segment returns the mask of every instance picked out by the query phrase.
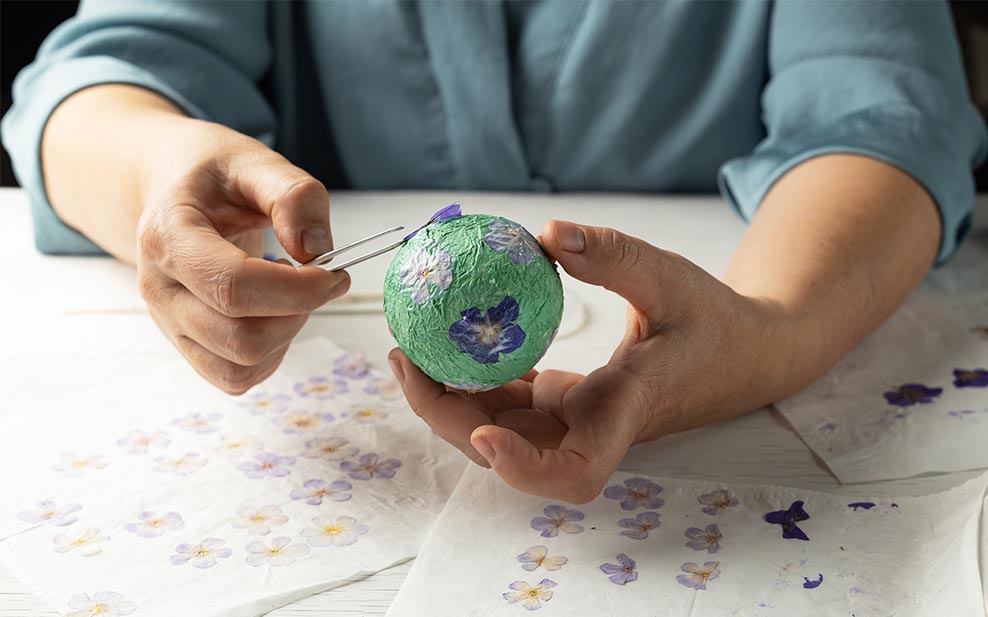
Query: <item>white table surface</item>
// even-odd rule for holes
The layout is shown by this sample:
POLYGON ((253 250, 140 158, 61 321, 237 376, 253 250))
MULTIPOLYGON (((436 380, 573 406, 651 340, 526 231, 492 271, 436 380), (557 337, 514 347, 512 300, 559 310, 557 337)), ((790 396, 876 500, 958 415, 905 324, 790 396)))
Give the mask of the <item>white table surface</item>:
MULTIPOLYGON (((35 377, 3 386, 3 391, 17 398, 52 396, 121 372, 154 368, 157 363, 174 362, 177 354, 142 309, 134 269, 106 258, 46 257, 34 251, 27 197, 18 189, 0 189, 0 209, 6 257, 0 278, 0 381, 6 365, 36 367, 35 377), (53 356, 86 355, 85 370, 60 375, 56 385, 44 370, 53 356)), ((590 194, 537 195, 521 194, 415 192, 411 193, 337 193, 332 196, 334 236, 339 244, 392 224, 417 225, 436 209, 456 199, 466 211, 499 214, 520 222, 536 233, 549 218, 567 218, 584 223, 615 227, 682 254, 716 275, 722 271, 745 228, 740 219, 717 197, 590 194)), ((922 495, 952 487, 977 474, 973 471, 870 484, 841 485, 831 476, 773 409, 762 409, 736 419, 635 447, 624 462, 621 469, 682 478, 778 484, 861 497, 922 495)), ((620 298, 564 277, 567 298, 577 298, 586 307, 587 321, 581 330, 555 342, 539 366, 587 372, 605 362, 624 331, 625 305, 620 298)), ((412 564, 407 563, 271 612, 276 617, 383 615, 412 564)), ((299 338, 327 336, 348 349, 363 351, 380 368, 393 344, 380 311, 342 313, 343 304, 312 316, 299 338)), ((0 616, 55 616, 0 564, 0 616)), ((354 294, 378 295, 389 259, 381 257, 351 269, 354 294)), ((979 198, 977 235, 988 235, 988 198, 979 198)))

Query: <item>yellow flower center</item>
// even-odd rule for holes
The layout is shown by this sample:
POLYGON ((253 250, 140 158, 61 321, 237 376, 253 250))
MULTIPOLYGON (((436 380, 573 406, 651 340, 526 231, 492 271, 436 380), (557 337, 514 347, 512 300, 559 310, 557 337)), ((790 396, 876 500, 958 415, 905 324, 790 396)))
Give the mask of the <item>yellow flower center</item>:
POLYGON ((93 614, 102 614, 107 612, 108 611, 108 607, 104 604, 99 604, 95 606, 93 610, 93 614))
POLYGON ((249 518, 252 522, 257 523, 263 522, 265 519, 265 517, 261 515, 257 514, 252 514, 249 518))
POLYGON ((499 326, 489 325, 481 326, 480 333, 480 338, 484 345, 493 346, 497 345, 501 334, 501 329, 499 326))
POLYGON ((374 415, 374 410, 370 409, 364 409, 357 412, 356 415, 362 417, 369 417, 374 415))
POLYGON ((209 553, 209 549, 200 546, 196 552, 197 557, 203 557, 208 555, 209 553))
POLYGON ((277 548, 272 548, 268 551, 270 555, 275 555, 279 554, 281 549, 277 548))
POLYGON ((530 598, 538 598, 540 591, 538 588, 532 588, 527 592, 527 596, 530 598))
POLYGON ((421 271, 420 275, 424 278, 428 277, 431 273, 431 269, 426 268, 421 271))
POLYGON ((324 534, 329 535, 336 535, 340 533, 341 529, 336 525, 330 525, 323 528, 324 534))

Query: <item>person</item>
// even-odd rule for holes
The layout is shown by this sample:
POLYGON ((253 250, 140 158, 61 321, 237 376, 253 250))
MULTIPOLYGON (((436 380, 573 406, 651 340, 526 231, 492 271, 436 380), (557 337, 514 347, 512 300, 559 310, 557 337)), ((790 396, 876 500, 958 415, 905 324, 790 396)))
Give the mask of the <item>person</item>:
POLYGON ((3 121, 3 137, 31 198, 38 248, 49 253, 105 251, 138 268, 141 291, 157 324, 201 375, 229 393, 241 393, 273 373, 311 310, 347 292, 348 275, 259 260, 260 229, 270 225, 289 254, 300 263, 332 247, 327 185, 366 189, 412 188, 581 191, 719 191, 751 224, 720 281, 681 257, 612 229, 553 220, 541 231, 546 249, 569 274, 628 299, 627 332, 607 364, 586 375, 545 370, 485 394, 456 393, 428 379, 397 349, 388 358, 411 406, 437 433, 520 490, 577 503, 594 498, 632 444, 736 415, 790 395, 821 375, 900 304, 933 264, 948 261, 969 227, 973 202, 972 168, 985 157, 985 126, 969 101, 947 5, 937 2, 660 3, 656 2, 195 2, 83 1, 77 16, 54 31, 16 82, 15 105, 3 121))

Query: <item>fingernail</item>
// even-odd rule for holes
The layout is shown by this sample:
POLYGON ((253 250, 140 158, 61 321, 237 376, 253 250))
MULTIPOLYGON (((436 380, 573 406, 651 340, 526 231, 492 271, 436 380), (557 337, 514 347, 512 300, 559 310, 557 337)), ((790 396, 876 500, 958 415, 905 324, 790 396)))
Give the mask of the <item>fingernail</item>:
POLYGON ((400 362, 398 360, 389 358, 388 362, 391 370, 395 378, 399 383, 403 384, 405 378, 403 369, 400 362))
POLYGON ((495 456, 495 452, 490 442, 482 438, 477 438, 472 442, 474 447, 489 463, 493 463, 495 456))
POLYGON ((560 222, 556 224, 556 235, 558 243, 563 250, 574 253, 581 253, 585 249, 586 239, 584 231, 580 226, 566 222, 560 222))
POLYGON ((331 246, 329 234, 329 230, 324 227, 311 227, 306 229, 302 233, 302 247, 308 253, 314 255, 319 255, 331 251, 331 246))

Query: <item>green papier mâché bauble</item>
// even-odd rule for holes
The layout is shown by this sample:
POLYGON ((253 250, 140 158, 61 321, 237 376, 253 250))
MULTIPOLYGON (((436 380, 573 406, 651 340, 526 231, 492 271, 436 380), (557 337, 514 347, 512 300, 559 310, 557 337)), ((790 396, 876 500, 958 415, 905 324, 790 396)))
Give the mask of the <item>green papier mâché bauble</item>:
POLYGON ((402 246, 391 263, 384 284, 384 311, 393 335, 410 360, 433 380, 462 390, 484 391, 517 379, 533 368, 553 340, 561 319, 563 304, 562 285, 557 271, 532 235, 520 225, 503 218, 479 214, 458 216, 435 221, 422 228, 402 246))

